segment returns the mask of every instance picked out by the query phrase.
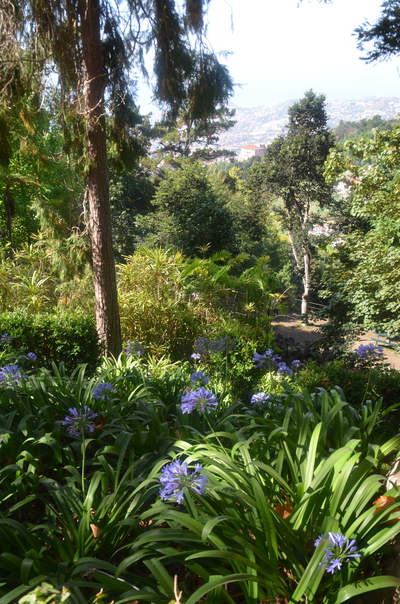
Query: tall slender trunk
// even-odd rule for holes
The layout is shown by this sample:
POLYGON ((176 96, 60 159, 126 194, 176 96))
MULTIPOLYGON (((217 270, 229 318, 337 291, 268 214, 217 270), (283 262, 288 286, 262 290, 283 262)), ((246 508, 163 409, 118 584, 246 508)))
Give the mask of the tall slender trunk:
POLYGON ((298 269, 300 271, 302 270, 302 266, 301 261, 296 248, 295 240, 293 234, 293 233, 289 228, 288 232, 289 240, 292 248, 292 252, 298 269))
POLYGON ((311 290, 311 256, 306 244, 303 243, 301 251, 296 248, 295 238, 292 231, 289 229, 288 233, 293 255, 298 269, 302 276, 303 290, 301 302, 301 320, 306 323, 308 322, 309 302, 311 290))
POLYGON ((89 226, 91 238, 96 309, 96 322, 100 340, 105 352, 109 352, 116 356, 121 350, 121 334, 116 279, 111 230, 111 215, 109 199, 109 187, 105 123, 103 102, 104 86, 100 31, 100 9, 99 0, 79 0, 78 7, 81 24, 83 69, 84 73, 84 99, 87 128, 87 184, 90 214, 89 226))
POLYGON ((303 290, 301 306, 301 320, 306 323, 308 323, 309 300, 310 296, 311 286, 311 259, 309 251, 303 247, 303 285, 303 290))

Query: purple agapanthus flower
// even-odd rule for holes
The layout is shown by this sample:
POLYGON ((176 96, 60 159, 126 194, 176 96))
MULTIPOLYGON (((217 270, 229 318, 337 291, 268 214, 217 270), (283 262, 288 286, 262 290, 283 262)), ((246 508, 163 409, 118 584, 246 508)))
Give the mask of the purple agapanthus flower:
POLYGON ((270 358, 267 354, 268 350, 267 352, 263 354, 255 353, 254 352, 253 361, 256 362, 256 367, 259 368, 269 367, 270 358))
POLYGON ((278 372, 284 375, 290 376, 293 374, 293 370, 289 367, 288 367, 286 363, 282 362, 278 363, 277 362, 276 368, 278 372))
POLYGON ((139 343, 138 339, 134 339, 134 340, 126 342, 124 349, 123 347, 123 352, 125 352, 126 356, 135 356, 142 357, 145 351, 145 347, 144 345, 139 343))
POLYGON ((201 354, 199 353, 193 353, 192 352, 191 357, 194 361, 200 360, 201 358, 201 354))
POLYGON ((33 361, 35 361, 37 360, 37 356, 36 354, 32 352, 29 352, 25 355, 24 355, 26 359, 33 361))
POLYGON ((268 399, 269 401, 270 396, 263 392, 258 392, 260 393, 253 394, 251 398, 251 404, 260 404, 265 403, 268 399))
POLYGON ((14 338, 7 333, 5 333, 0 336, 0 343, 9 342, 13 341, 14 338))
POLYGON ((275 354, 273 349, 269 349, 263 354, 254 353, 253 360, 256 364, 256 368, 267 368, 267 369, 271 367, 271 365, 276 365, 281 359, 281 357, 275 354))
POLYGON ((181 409, 182 413, 190 413, 195 409, 201 412, 208 412, 214 410, 218 405, 216 397, 212 392, 204 387, 201 387, 197 389, 189 392, 181 397, 182 404, 181 405, 181 409))
POLYGON ((205 337, 201 337, 196 341, 195 346, 198 354, 205 356, 210 354, 214 354, 222 352, 228 352, 236 349, 237 343, 231 336, 228 335, 224 337, 217 340, 211 340, 205 337))
POLYGON ((95 428, 95 424, 93 421, 97 416, 98 414, 94 412, 85 405, 82 409, 73 408, 69 408, 69 413, 61 423, 67 426, 67 431, 70 435, 77 436, 81 436, 84 431, 93 432, 95 428))
POLYGON ((291 366, 294 370, 298 370, 302 364, 300 360, 294 360, 291 362, 291 366))
POLYGON ((366 345, 361 344, 355 351, 359 358, 363 360, 375 360, 383 357, 384 355, 383 349, 381 346, 377 346, 371 343, 366 345))
POLYGON ((161 472, 160 481, 161 487, 159 493, 162 500, 167 500, 173 497, 176 498, 176 502, 180 504, 184 496, 184 488, 191 489, 200 495, 204 493, 208 480, 206 476, 201 473, 204 469, 200 464, 196 464, 193 470, 190 470, 186 462, 181 463, 178 459, 165 466, 161 472))
POLYGON ((22 374, 22 369, 17 365, 5 365, 4 367, 0 367, 0 382, 1 386, 5 387, 10 387, 22 384, 22 380, 28 376, 22 374))
MULTIPOLYGON (((199 337, 195 344, 195 348, 198 354, 201 356, 207 355, 209 352, 209 342, 208 338, 202 337, 200 339, 199 337)), ((192 357, 193 359, 193 354, 192 357)))
MULTIPOLYGON (((336 570, 340 570, 344 562, 348 562, 352 558, 361 557, 361 554, 356 553, 357 551, 356 543, 355 539, 351 540, 346 538, 343 534, 328 532, 328 546, 325 550, 325 554, 319 566, 326 565, 326 572, 333 574, 336 570)), ((325 537, 321 534, 316 540, 314 544, 316 548, 325 537)))
POLYGON ((205 375, 205 373, 201 371, 193 372, 190 376, 190 380, 192 385, 196 384, 202 386, 200 385, 205 385, 209 383, 210 382, 210 378, 209 377, 205 375))
POLYGON ((93 394, 93 398, 100 400, 110 400, 110 396, 111 394, 115 394, 117 391, 113 385, 114 384, 107 382, 103 382, 105 383, 98 384, 94 389, 93 394))
POLYGON ((236 349, 237 343, 232 337, 228 335, 218 340, 210 340, 210 352, 214 353, 223 352, 228 352, 236 349))

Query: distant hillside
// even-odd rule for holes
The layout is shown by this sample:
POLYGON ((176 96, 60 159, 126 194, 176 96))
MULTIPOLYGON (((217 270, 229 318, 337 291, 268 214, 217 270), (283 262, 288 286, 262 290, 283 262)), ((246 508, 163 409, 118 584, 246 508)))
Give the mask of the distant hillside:
MULTIPOLYGON (((238 151, 242 145, 266 143, 270 142, 284 131, 288 119, 287 110, 297 99, 274 105, 251 107, 236 107, 236 126, 220 137, 219 143, 222 147, 238 151)), ((358 121, 364 118, 370 118, 378 114, 385 119, 391 119, 400 113, 400 97, 369 97, 355 100, 340 100, 328 102, 326 106, 329 118, 329 126, 333 128, 338 125, 340 121, 358 121)))

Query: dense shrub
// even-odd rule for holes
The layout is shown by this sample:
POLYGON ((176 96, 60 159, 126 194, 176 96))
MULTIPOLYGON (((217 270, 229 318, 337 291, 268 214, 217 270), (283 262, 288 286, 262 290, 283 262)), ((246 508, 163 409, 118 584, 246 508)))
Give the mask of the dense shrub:
POLYGON ((321 366, 315 361, 308 362, 305 368, 298 377, 299 386, 313 390, 318 387, 330 388, 339 385, 346 393, 346 398, 350 404, 359 405, 367 398, 375 398, 383 396, 384 408, 396 403, 400 400, 400 372, 396 370, 383 365, 370 368, 356 365, 350 355, 344 358, 328 362, 321 366))
POLYGON ((137 339, 145 344, 148 351, 159 356, 166 354, 176 361, 189 353, 191 344, 201 332, 201 314, 191 302, 185 287, 185 278, 182 274, 185 266, 185 262, 182 254, 169 251, 145 249, 128 258, 126 264, 119 265, 119 297, 123 338, 129 340, 137 339))
POLYGON ((273 345, 274 338, 270 323, 268 319, 264 321, 260 320, 258 325, 253 326, 248 324, 244 324, 237 320, 233 319, 226 321, 221 321, 217 324, 210 326, 203 335, 194 345, 193 353, 203 350, 202 341, 206 341, 205 354, 201 354, 201 358, 195 363, 198 367, 207 372, 226 394, 233 400, 240 400, 244 401, 250 398, 253 384, 259 377, 260 371, 256 367, 253 360, 254 353, 258 351, 265 351, 273 345), (208 341, 211 346, 206 346, 208 341))
POLYGON ((279 293, 279 284, 265 259, 252 268, 241 271, 243 257, 232 258, 228 252, 220 252, 209 259, 186 258, 178 251, 142 248, 126 259, 126 263, 118 266, 119 294, 123 340, 137 339, 146 345, 147 351, 158 356, 167 355, 175 361, 184 358, 189 358, 194 342, 201 336, 217 339, 229 335, 252 343, 242 353, 238 363, 247 362, 246 355, 251 358, 260 337, 270 345, 272 335, 270 325, 270 319, 275 309, 283 304, 283 296, 279 293))
POLYGON ((64 362, 65 366, 70 370, 74 369, 78 364, 87 363, 91 369, 95 369, 99 361, 100 355, 100 350, 94 318, 86 314, 72 313, 59 315, 39 314, 30 314, 22 312, 0 314, 0 334, 8 333, 14 340, 8 345, 9 351, 16 354, 33 352, 38 356, 37 365, 50 366, 53 361, 57 363, 64 362))

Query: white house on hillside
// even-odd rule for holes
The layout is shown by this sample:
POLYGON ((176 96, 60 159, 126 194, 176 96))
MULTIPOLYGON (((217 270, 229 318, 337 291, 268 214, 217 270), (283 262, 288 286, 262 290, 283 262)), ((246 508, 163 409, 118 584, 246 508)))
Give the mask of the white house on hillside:
POLYGON ((239 159, 242 160, 248 159, 254 156, 260 156, 264 155, 265 151, 265 145, 255 145, 249 144, 251 145, 246 145, 241 147, 240 153, 239 155, 239 159))

